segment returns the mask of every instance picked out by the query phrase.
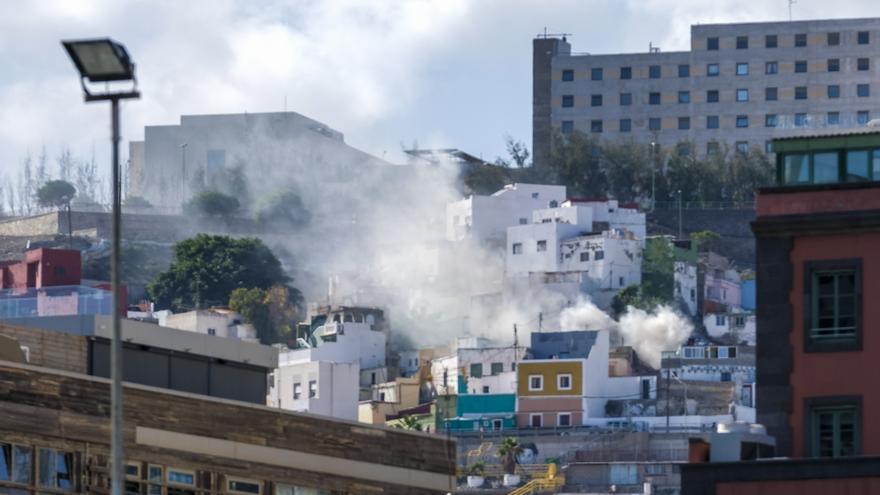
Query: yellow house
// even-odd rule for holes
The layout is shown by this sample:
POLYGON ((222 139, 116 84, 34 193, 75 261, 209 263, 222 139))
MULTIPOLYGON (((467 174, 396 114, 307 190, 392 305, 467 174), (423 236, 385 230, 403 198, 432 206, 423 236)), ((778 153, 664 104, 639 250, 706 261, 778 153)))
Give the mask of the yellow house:
POLYGON ((586 408, 586 397, 584 391, 586 359, 551 359, 549 360, 528 360, 519 362, 517 368, 517 424, 522 426, 539 427, 563 427, 583 424, 586 408))

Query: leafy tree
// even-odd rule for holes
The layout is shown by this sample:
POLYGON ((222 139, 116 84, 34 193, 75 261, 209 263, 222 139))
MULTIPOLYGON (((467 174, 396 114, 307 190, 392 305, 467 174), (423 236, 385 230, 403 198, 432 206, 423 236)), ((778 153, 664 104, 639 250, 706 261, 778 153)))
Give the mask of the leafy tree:
POLYGON ((702 252, 704 248, 709 248, 715 240, 720 239, 720 235, 714 231, 708 230, 695 232, 690 235, 691 240, 695 245, 697 252, 702 252))
POLYGON ((395 424, 395 428, 407 430, 412 431, 422 431, 422 426, 417 417, 413 415, 408 415, 403 417, 395 424))
POLYGON ((506 169, 498 165, 490 165, 486 165, 476 166, 464 175, 463 181, 468 190, 474 194, 483 195, 491 194, 503 188, 509 181, 506 169))
POLYGON ((152 208, 153 205, 147 200, 140 196, 127 196, 123 202, 123 206, 129 207, 133 208, 144 209, 152 208))
POLYGON ((183 208, 186 213, 202 217, 215 218, 228 218, 237 212, 240 208, 240 204, 237 198, 218 191, 211 190, 201 192, 185 203, 183 208))
POLYGON ((632 307, 648 311, 654 309, 659 305, 668 303, 668 298, 661 298, 652 296, 645 293, 645 284, 640 285, 631 285, 619 291, 612 300, 611 304, 611 308, 615 316, 618 317, 625 313, 628 307, 632 307))
POLYGON ((523 452, 523 449, 516 438, 510 437, 506 437, 502 441, 497 450, 497 455, 501 460, 506 474, 514 474, 517 461, 517 456, 523 452))
POLYGON ((259 207, 256 213, 256 219, 260 224, 297 228, 307 225, 311 219, 311 215, 298 194, 293 191, 285 191, 271 196, 259 207))
POLYGON ((43 207, 61 207, 69 204, 76 194, 77 190, 72 184, 63 180, 53 180, 47 182, 39 188, 36 194, 39 205, 43 207))
POLYGON ((664 238, 647 239, 644 252, 642 269, 643 275, 643 280, 639 296, 643 299, 649 299, 664 302, 670 301, 673 295, 674 283, 674 252, 671 242, 664 238))
MULTIPOLYGON (((651 173, 652 159, 650 145, 646 145, 629 140, 611 141, 602 146, 602 166, 608 179, 608 191, 610 195, 621 201, 634 201, 650 197, 651 191, 651 173)), ((662 170, 655 170, 655 179, 662 174, 662 170)))
POLYGON ((553 183, 566 185, 570 196, 583 196, 592 197, 603 196, 608 193, 607 177, 601 165, 601 148, 597 140, 585 134, 576 131, 570 134, 564 135, 557 133, 553 136, 551 149, 547 162, 547 167, 553 183))
POLYGON ((238 288, 254 288, 267 289, 276 284, 285 286, 291 279, 285 275, 279 260, 263 242, 256 238, 246 238, 236 239, 226 236, 200 234, 195 237, 177 243, 174 247, 174 258, 168 270, 159 274, 148 286, 149 294, 159 308, 177 311, 182 309, 203 308, 215 305, 224 305, 229 302, 232 291, 238 288))
POLYGON ((268 308, 265 302, 266 298, 266 291, 257 287, 247 288, 242 287, 234 289, 230 294, 229 301, 229 308, 240 314, 244 317, 246 322, 252 324, 257 331, 258 336, 262 342, 264 337, 271 333, 271 328, 268 308))
POLYGON ((495 164, 504 167, 510 167, 514 165, 518 168, 523 168, 527 166, 530 153, 524 143, 516 140, 511 135, 505 135, 505 147, 508 154, 508 158, 504 159, 500 157, 497 158, 495 164))

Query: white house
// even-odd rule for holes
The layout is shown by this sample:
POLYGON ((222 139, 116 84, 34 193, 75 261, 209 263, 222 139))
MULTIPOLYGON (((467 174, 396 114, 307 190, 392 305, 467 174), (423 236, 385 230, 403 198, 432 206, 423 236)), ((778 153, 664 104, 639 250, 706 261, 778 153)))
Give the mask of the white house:
POLYGON ((687 309, 688 315, 692 316, 696 316, 698 311, 698 301, 697 303, 698 288, 697 265, 684 261, 676 261, 674 264, 674 299, 687 309))
POLYGON ((636 206, 628 206, 620 207, 618 200, 608 199, 598 199, 594 200, 580 199, 571 199, 562 203, 561 207, 577 206, 591 209, 593 222, 600 222, 607 223, 610 228, 617 229, 627 230, 631 232, 644 243, 647 235, 646 224, 646 215, 638 211, 636 206))
MULTIPOLYGON (((494 346, 487 339, 479 338, 462 338, 457 341, 451 354, 433 359, 431 363, 431 378, 434 390, 439 395, 482 392, 484 386, 475 381, 472 390, 470 382, 471 378, 479 378, 503 375, 504 380, 514 380, 513 375, 507 372, 515 371, 515 362, 521 360, 525 353, 525 347, 520 347, 516 349, 512 346, 494 346)), ((500 389, 508 389, 509 385, 498 382, 493 384, 500 389)), ((490 389, 490 393, 501 393, 496 391, 490 389)), ((503 379, 499 378, 494 381, 503 379)))
POLYGON ((755 347, 746 345, 691 344, 681 346, 678 351, 664 352, 661 364, 661 374, 668 370, 673 377, 683 380, 712 381, 723 382, 740 381, 744 383, 754 383, 756 378, 755 371, 755 347))
POLYGON ((358 362, 360 369, 384 368, 386 364, 387 329, 383 321, 382 311, 374 308, 346 307, 336 307, 326 310, 321 314, 312 317, 313 329, 310 336, 298 339, 298 347, 282 354, 289 354, 292 361, 325 361, 341 363, 350 362, 358 362))
POLYGON ((716 338, 724 336, 728 336, 732 338, 737 342, 745 342, 751 345, 756 345, 756 315, 751 312, 733 310, 726 312, 712 313, 708 313, 703 317, 703 322, 709 336, 716 338))
POLYGON ((527 184, 518 183, 509 185, 489 196, 472 195, 468 198, 447 205, 446 236, 448 240, 457 241, 469 238, 481 243, 494 242, 502 246, 509 226, 529 223, 534 210, 557 206, 565 200, 566 188, 562 186, 527 184))
POLYGON ((244 322, 244 317, 236 312, 223 308, 210 308, 212 309, 196 310, 174 314, 167 311, 157 312, 159 326, 166 327, 209 335, 252 342, 259 342, 255 328, 251 325, 244 322))
POLYGON ((289 353, 282 353, 279 358, 279 368, 271 375, 268 399, 268 405, 288 410, 315 414, 350 420, 358 420, 359 387, 359 367, 357 362, 344 363, 324 361, 308 361, 298 360, 289 353))

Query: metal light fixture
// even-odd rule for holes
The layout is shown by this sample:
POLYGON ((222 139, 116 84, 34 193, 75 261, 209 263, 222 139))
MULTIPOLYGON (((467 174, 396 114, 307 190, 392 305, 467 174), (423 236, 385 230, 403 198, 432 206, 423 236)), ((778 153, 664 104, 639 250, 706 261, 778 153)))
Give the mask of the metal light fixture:
POLYGON ((80 74, 80 81, 86 102, 110 100, 111 105, 112 151, 112 231, 111 254, 112 316, 111 371, 111 494, 122 495, 124 474, 122 386, 122 349, 120 305, 121 298, 120 285, 120 245, 121 199, 119 160, 119 100, 139 98, 133 63, 123 45, 107 38, 63 41, 64 47, 80 74), (86 83, 86 78, 91 83, 102 82, 131 81, 135 87, 126 91, 107 91, 100 93, 92 93, 86 83))

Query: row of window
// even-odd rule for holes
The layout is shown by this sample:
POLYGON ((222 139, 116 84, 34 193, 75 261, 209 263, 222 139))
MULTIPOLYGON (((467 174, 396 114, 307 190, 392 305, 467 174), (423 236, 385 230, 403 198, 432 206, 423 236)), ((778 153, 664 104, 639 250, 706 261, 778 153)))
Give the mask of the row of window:
MULTIPOLYGON (((518 255, 523 254, 523 243, 512 243, 512 255, 518 255)), ((547 240, 538 240, 536 243, 536 252, 543 252, 547 250, 547 240)), ((594 252, 593 259, 595 261, 599 261, 604 259, 604 250, 598 250, 594 252)), ((590 261, 590 251, 585 251, 580 253, 580 261, 585 262, 590 261)), ((571 129, 566 130, 564 125, 563 132, 571 132, 571 129)), ((600 130, 597 132, 601 132, 601 128, 600 130)))
MULTIPOLYGON (((470 376, 472 377, 479 378, 483 376, 483 363, 472 363, 470 366, 470 376)), ((500 362, 494 362, 490 364, 490 372, 492 376, 498 375, 504 372, 504 363, 500 362)))
MULTIPOLYGON (((572 390, 572 375, 569 373, 557 373, 556 378, 556 390, 572 390)), ((528 386, 528 391, 544 391, 544 375, 529 375, 528 386)))
MULTIPOLYGON (((316 380, 308 380, 308 398, 313 398, 317 397, 318 393, 318 385, 316 380)), ((295 382, 293 385, 293 399, 296 400, 303 398, 302 383, 300 382, 295 382)))
POLYGON ((812 184, 871 181, 880 180, 880 148, 876 149, 850 150, 845 152, 831 151, 808 153, 797 153, 785 154, 782 158, 782 175, 781 180, 783 184, 812 184))
POLYGON ((0 443, 0 482, 4 482, 21 485, 34 486, 38 488, 73 492, 77 489, 73 454, 48 448, 36 448, 29 446, 7 443, 0 443))
MULTIPOLYGON (((791 126, 798 128, 808 127, 811 123, 810 113, 794 113, 791 119, 791 126)), ((764 114, 764 126, 770 128, 779 126, 784 117, 777 114, 764 114)), ((824 126, 836 126, 841 124, 841 112, 827 112, 824 126)), ((720 129, 720 115, 706 115, 705 120, 705 129, 720 129)), ((677 117, 677 130, 690 130, 692 126, 692 118, 687 116, 677 117)), ((750 115, 735 115, 735 128, 750 128, 750 115)), ((604 121, 600 119, 592 119, 590 123, 590 133, 601 133, 605 131, 604 121)), ((618 120, 618 132, 631 132, 633 128, 632 119, 626 118, 618 120)), ((662 127, 662 119, 658 117, 650 117, 648 121, 647 129, 653 131, 660 131, 662 127)), ((870 112, 866 110, 856 112, 856 123, 860 125, 866 125, 870 119, 870 112)), ((564 135, 574 132, 574 121, 562 121, 560 130, 564 135)), ((522 254, 522 243, 515 243, 512 254, 522 254)), ((539 251, 545 250, 539 247, 539 251)))
MULTIPOLYGON (((871 97, 871 91, 870 84, 866 83, 855 84, 855 90, 853 96, 860 97, 871 97)), ((840 84, 826 85, 826 92, 828 99, 840 98, 842 93, 840 84)), ((796 86, 793 95, 793 100, 809 100, 808 86, 796 86)), ((737 88, 734 93, 736 102, 750 102, 750 92, 748 88, 737 88)), ((764 93, 764 101, 778 101, 779 92, 777 87, 766 87, 764 93)), ((692 103, 691 91, 677 91, 677 103, 682 104, 688 104, 692 103)), ((707 90, 705 103, 720 103, 720 90, 707 90)), ((633 93, 619 93, 619 106, 631 106, 633 102, 633 93)), ((602 107, 605 100, 603 94, 591 94, 590 99, 590 107, 602 107)), ((648 97, 648 105, 660 105, 662 101, 661 92, 649 92, 648 97)), ((575 104, 574 95, 562 95, 562 108, 573 108, 575 104)))
MULTIPOLYGON (((839 46, 841 43, 841 32, 828 32, 826 35, 826 46, 839 46)), ((793 34, 792 41, 794 47, 806 47, 808 44, 808 38, 806 33, 793 34)), ((764 36, 764 48, 778 48, 779 44, 779 36, 774 34, 769 34, 764 36)), ((749 49, 750 37, 745 35, 740 36, 736 36, 734 45, 737 50, 749 49)), ((856 34, 856 43, 859 45, 866 45, 870 43, 870 31, 858 31, 856 34)), ((720 37, 707 37, 706 49, 710 51, 716 51, 720 49, 720 37)))
MULTIPOLYGON (((571 417, 571 413, 567 412, 556 413, 556 426, 561 426, 563 427, 572 426, 571 417)), ((544 413, 530 413, 529 422, 530 427, 539 428, 544 426, 543 421, 544 413)))
MULTIPOLYGON (((841 58, 828 58, 826 62, 826 71, 831 72, 841 72, 841 58)), ((736 62, 735 67, 735 76, 748 76, 750 72, 750 62, 736 62)), ((719 77, 721 73, 721 63, 707 63, 706 68, 706 77, 719 77)), ((764 75, 775 75, 780 73, 778 61, 766 61, 764 67, 764 75)), ((793 65, 792 73, 808 73, 808 60, 796 60, 793 65)), ((856 71, 870 71, 870 58, 861 57, 856 59, 856 71)), ((690 64, 679 64, 678 69, 678 77, 691 77, 690 64)), ((575 80, 575 72, 571 69, 564 69, 562 73, 562 82, 571 82, 575 80)), ((659 79, 661 74, 660 65, 651 65, 649 69, 649 79, 659 79)), ((625 80, 632 79, 632 67, 620 67, 620 79, 625 80)), ((601 81, 601 69, 593 68, 591 72, 597 71, 601 81)))

